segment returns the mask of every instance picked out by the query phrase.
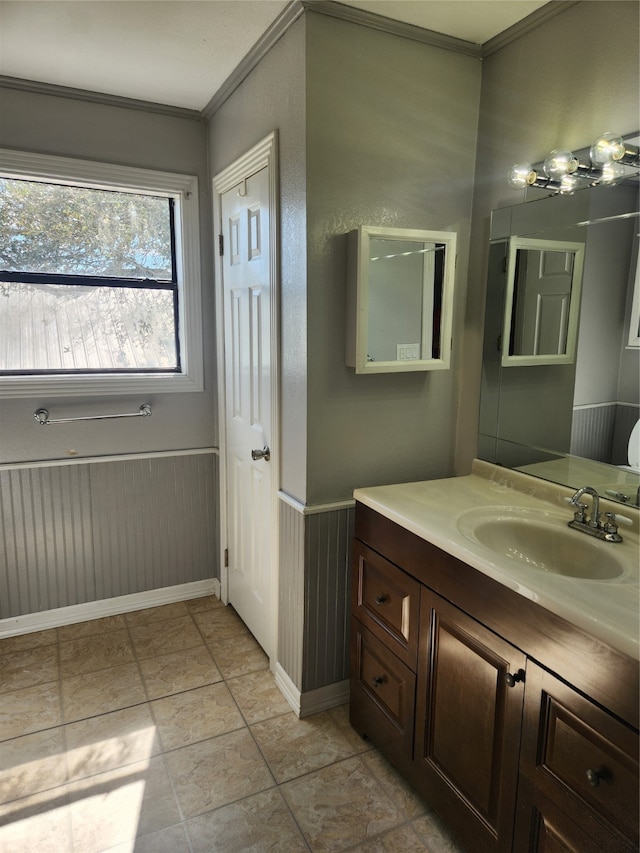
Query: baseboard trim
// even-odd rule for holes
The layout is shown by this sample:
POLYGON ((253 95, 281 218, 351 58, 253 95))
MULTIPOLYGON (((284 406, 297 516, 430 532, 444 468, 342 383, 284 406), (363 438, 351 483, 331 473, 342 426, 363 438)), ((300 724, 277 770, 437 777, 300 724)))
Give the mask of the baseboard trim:
POLYGON ((103 617, 210 595, 220 598, 220 580, 213 578, 106 599, 8 618, 0 620, 0 638, 4 638, 86 621, 103 617))
POLYGON ((277 686, 292 709, 299 718, 300 714, 300 692, 284 669, 280 663, 276 662, 275 667, 272 669, 275 680, 277 686))
POLYGON ((343 681, 329 684, 317 689, 310 691, 301 694, 301 704, 300 717, 304 717, 345 704, 349 699, 349 693, 350 683, 348 679, 343 681))
POLYGON ((348 702, 350 682, 346 680, 330 684, 314 690, 304 692, 300 691, 280 664, 276 663, 274 674, 276 684, 291 707, 299 718, 307 717, 313 714, 339 706, 348 702))

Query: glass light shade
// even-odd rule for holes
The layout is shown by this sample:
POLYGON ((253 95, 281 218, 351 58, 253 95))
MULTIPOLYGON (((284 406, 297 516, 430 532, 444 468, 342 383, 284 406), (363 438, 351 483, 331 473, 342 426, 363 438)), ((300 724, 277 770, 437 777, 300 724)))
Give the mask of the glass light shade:
POLYGON ((575 191, 575 189, 579 186, 580 182, 577 176, 569 174, 566 174, 562 176, 559 190, 561 194, 569 194, 575 191))
POLYGON ((625 172, 624 166, 619 163, 613 162, 602 165, 602 175, 600 178, 600 183, 612 183, 624 177, 626 173, 625 172))
POLYGON ((594 141, 590 149, 590 159, 595 164, 603 166, 609 163, 618 161, 625 155, 625 146, 622 138, 614 133, 606 132, 594 141))
POLYGON ((537 175, 531 164, 526 163, 515 164, 510 171, 508 177, 508 182, 509 186, 515 189, 523 189, 531 185, 535 182, 537 175))
POLYGON ((571 151, 558 149, 554 149, 549 154, 545 160, 543 169, 546 175, 557 180, 562 180, 564 176, 573 174, 579 166, 578 160, 571 151))

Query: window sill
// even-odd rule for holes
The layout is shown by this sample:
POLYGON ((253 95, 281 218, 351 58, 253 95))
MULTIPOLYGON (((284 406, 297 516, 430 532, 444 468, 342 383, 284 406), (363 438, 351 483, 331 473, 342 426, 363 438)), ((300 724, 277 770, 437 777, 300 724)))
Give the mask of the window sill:
POLYGON ((76 375, 72 376, 54 375, 26 377, 22 376, 0 377, 0 399, 21 398, 39 398, 101 396, 111 396, 131 394, 160 394, 186 392, 200 392, 205 389, 201 376, 192 376, 185 374, 134 374, 126 376, 120 375, 94 374, 90 376, 76 375))

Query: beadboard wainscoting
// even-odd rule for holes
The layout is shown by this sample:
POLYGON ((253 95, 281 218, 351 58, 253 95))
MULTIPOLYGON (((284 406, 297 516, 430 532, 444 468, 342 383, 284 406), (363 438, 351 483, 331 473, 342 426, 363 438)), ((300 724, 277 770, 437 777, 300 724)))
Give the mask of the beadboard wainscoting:
POLYGON ((219 591, 219 520, 218 455, 214 449, 195 450, 0 466, 0 633, 14 629, 21 619, 29 631, 39 629, 38 614, 44 628, 46 614, 66 608, 72 622, 113 611, 120 600, 123 610, 219 591))
POLYGON ((640 414, 640 408, 637 404, 613 403, 586 405, 573 408, 573 415, 570 454, 586 457, 601 462, 617 465, 626 465, 628 460, 628 444, 630 433, 640 414))
POLYGON ((302 717, 348 700, 349 656, 350 569, 354 516, 354 502, 350 501, 314 506, 306 506, 280 492, 280 550, 278 660, 275 672, 276 681, 292 706, 302 717))

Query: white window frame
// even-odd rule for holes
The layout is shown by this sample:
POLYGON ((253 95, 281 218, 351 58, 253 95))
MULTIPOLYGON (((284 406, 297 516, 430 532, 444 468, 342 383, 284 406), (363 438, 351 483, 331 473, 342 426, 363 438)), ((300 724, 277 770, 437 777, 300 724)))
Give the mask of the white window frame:
POLYGON ((163 195, 175 199, 176 259, 179 309, 178 334, 180 344, 181 372, 154 373, 134 372, 123 374, 24 375, 0 376, 0 398, 105 395, 202 391, 204 387, 198 189, 197 177, 193 176, 6 149, 0 149, 0 175, 10 178, 42 180, 86 187, 163 195))

